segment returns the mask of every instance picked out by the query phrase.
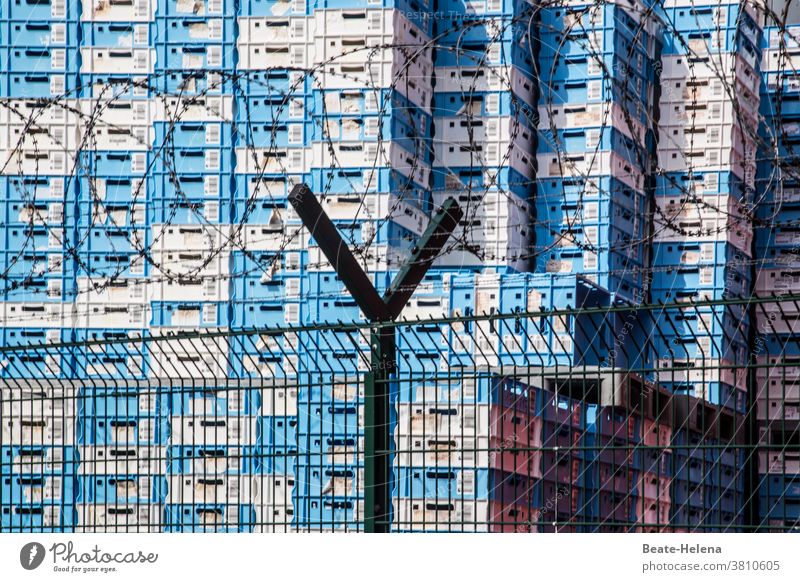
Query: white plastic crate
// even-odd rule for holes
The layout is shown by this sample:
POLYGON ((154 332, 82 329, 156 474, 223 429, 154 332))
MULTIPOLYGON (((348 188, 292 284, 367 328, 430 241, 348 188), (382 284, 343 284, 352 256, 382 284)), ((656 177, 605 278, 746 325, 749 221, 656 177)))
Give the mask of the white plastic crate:
POLYGON ((77 157, 75 152, 55 151, 44 151, 28 148, 17 148, 10 150, 0 151, 0 175, 11 175, 34 176, 45 174, 67 176, 75 175, 77 157))
POLYGON ((673 144, 667 144, 658 151, 658 164, 666 172, 685 172, 689 170, 696 172, 730 171, 735 173, 744 181, 752 180, 756 170, 756 153, 754 148, 743 151, 733 148, 708 148, 698 147, 692 148, 668 147, 673 144))
POLYGON ((489 527, 488 523, 489 517, 488 501, 445 499, 400 499, 395 502, 397 530, 453 532, 489 532, 489 527))
POLYGON ((153 277, 165 277, 173 279, 179 277, 223 277, 229 274, 229 256, 227 251, 220 251, 220 247, 216 247, 216 250, 209 250, 209 247, 204 248, 188 248, 182 251, 178 250, 156 250, 151 253, 151 258, 153 262, 153 277))
POLYGON ((752 135, 751 128, 744 127, 735 120, 731 122, 721 122, 709 121, 709 115, 704 111, 700 111, 696 120, 680 120, 674 124, 665 123, 660 126, 661 141, 666 148, 672 149, 677 148, 685 151, 689 154, 699 150, 706 150, 732 148, 742 151, 748 148, 755 152, 755 140, 752 135))
POLYGON ((228 445, 232 446, 251 445, 256 443, 256 417, 250 416, 185 416, 171 418, 172 432, 172 443, 177 444, 181 443, 195 445, 228 445))
POLYGON ((396 439, 397 451, 396 458, 399 466, 431 466, 438 465, 442 466, 474 468, 489 467, 490 447, 489 437, 453 436, 440 437, 435 435, 423 436, 401 436, 396 439))
POLYGON ((195 122, 199 121, 212 122, 229 122, 233 120, 233 95, 206 95, 191 98, 176 96, 168 96, 155 100, 155 112, 152 118, 153 121, 169 122, 170 120, 179 119, 186 122, 195 122))
POLYGON ((629 162, 613 152, 592 152, 577 154, 537 154, 538 173, 536 178, 558 178, 565 177, 584 178, 588 176, 610 176, 618 179, 638 192, 642 192, 644 187, 644 176, 642 172, 629 162))
POLYGON ((485 117, 475 118, 455 117, 437 118, 439 129, 437 133, 437 140, 442 142, 437 153, 443 155, 443 161, 449 166, 457 167, 462 166, 458 155, 452 155, 458 153, 458 149, 448 154, 443 153, 450 147, 462 145, 467 146, 473 143, 481 145, 485 148, 491 143, 501 145, 501 157, 512 142, 524 151, 534 151, 535 131, 531 129, 520 120, 506 116, 499 117, 485 117))
POLYGON ((75 441, 75 419, 65 416, 57 416, 50 414, 30 415, 22 416, 8 415, 4 409, 2 431, 3 442, 7 444, 24 445, 72 445, 75 441))
POLYGON ((56 103, 50 103, 46 101, 27 99, 0 99, 0 121, 1 125, 18 124, 25 125, 28 120, 33 120, 36 125, 46 127, 51 124, 69 126, 77 126, 82 122, 79 113, 83 100, 71 99, 61 99, 56 103))
POLYGON ((253 533, 287 533, 295 531, 291 526, 294 516, 294 512, 292 507, 288 506, 265 504, 254 504, 255 522, 253 528, 253 533))
POLYGON ((166 473, 167 447, 150 445, 136 446, 103 446, 81 445, 78 451, 80 461, 78 467, 78 474, 85 475, 105 474, 110 475, 142 474, 147 475, 158 475, 166 473))
POLYGON ((136 503, 128 504, 79 504, 75 507, 78 517, 76 532, 112 532, 116 533, 129 532, 144 533, 148 532, 153 533, 162 531, 163 515, 163 507, 158 505, 145 505, 136 503))
MULTIPOLYGON (((210 340, 186 340, 183 347, 175 342, 163 341, 154 342, 150 344, 151 355, 149 373, 150 377, 165 378, 181 378, 214 379, 224 378, 227 374, 227 350, 224 338, 215 338, 219 341, 216 345, 210 340)), ((188 317, 192 317, 173 324, 168 328, 160 328, 171 330, 186 327, 195 328, 199 327, 203 317, 202 308, 191 311, 188 317)))
POLYGON ((397 436, 406 436, 417 435, 427 437, 477 437, 490 436, 489 415, 489 405, 481 404, 450 404, 435 402, 419 402, 412 404, 398 404, 398 417, 395 432, 397 436))
POLYGON ((82 66, 81 71, 85 73, 105 74, 114 73, 127 73, 143 75, 152 74, 156 58, 154 49, 140 48, 103 48, 83 47, 81 51, 82 66))
POLYGON ((270 386, 255 389, 260 392, 261 400, 261 407, 259 413, 262 416, 297 416, 298 412, 297 401, 298 396, 296 387, 290 386, 270 386))
MULTIPOLYGON (((670 80, 677 79, 690 79, 697 80, 725 78, 728 85, 735 79, 743 84, 749 92, 757 95, 759 93, 760 75, 744 59, 729 53, 695 57, 683 55, 671 55, 661 56, 662 72, 661 79, 668 85, 670 80)), ((771 62, 769 58, 770 52, 767 57, 767 65, 771 62)))
POLYGON ((793 451, 767 450, 759 452, 759 472, 762 473, 766 472, 772 474, 795 474, 800 473, 800 453, 793 451))
POLYGON ((74 323, 75 309, 73 305, 62 303, 18 303, 6 302, 0 304, 0 326, 4 327, 21 328, 31 327, 40 328, 72 328, 74 323))
POLYGON ((770 334, 794 334, 800 332, 800 310, 795 306, 794 302, 785 302, 785 304, 771 303, 763 303, 757 310, 757 318, 759 322, 759 329, 770 334))
POLYGON ((152 126, 138 124, 134 125, 129 124, 121 125, 96 124, 92 127, 89 137, 85 144, 83 149, 89 150, 93 149, 113 151, 148 151, 155 145, 161 148, 161 144, 154 144, 155 135, 152 126))
POLYGON ((304 227, 297 225, 290 225, 282 224, 278 226, 267 224, 247 224, 242 227, 234 247, 253 251, 280 251, 288 249, 300 249, 305 248, 307 241, 307 232, 304 227))
POLYGON ((735 103, 729 100, 722 101, 703 101, 695 103, 690 101, 683 101, 661 104, 661 120, 659 124, 659 132, 669 144, 669 140, 673 137, 674 131, 682 128, 702 130, 707 130, 712 127, 720 127, 720 134, 726 132, 732 135, 731 130, 725 128, 736 125, 740 132, 752 139, 758 126, 757 117, 757 111, 751 112, 744 108, 739 107, 740 103, 735 103))
POLYGON ((437 92, 460 93, 499 91, 510 91, 525 103, 537 106, 536 85, 519 70, 515 67, 507 65, 497 65, 499 66, 469 67, 437 67, 437 92))
MULTIPOLYGON (((663 382, 721 382, 733 386, 739 390, 746 390, 747 382, 747 370, 743 368, 736 368, 735 364, 727 360, 709 359, 700 360, 699 362, 683 360, 677 360, 661 359, 659 365, 658 379, 663 382)), ((700 314, 707 316, 705 325, 710 328, 714 317, 710 314, 700 314)))
POLYGON ((119 127, 132 128, 137 126, 152 127, 152 122, 156 120, 159 106, 163 107, 160 100, 142 99, 113 99, 113 92, 109 91, 103 99, 81 99, 80 104, 80 110, 83 115, 82 125, 86 126, 86 120, 91 119, 94 125, 106 129, 119 127))
POLYGON ((173 504, 206 504, 210 503, 241 504, 249 504, 253 499, 254 477, 249 475, 232 475, 216 474, 212 475, 196 474, 181 474, 168 476, 168 491, 165 503, 173 504))
POLYGON ((230 235, 230 227, 226 225, 200 224, 155 224, 151 225, 152 238, 154 242, 154 250, 165 251, 175 251, 193 249, 209 251, 218 250, 224 247, 230 235))
POLYGON ((154 20, 157 0, 132 0, 132 2, 113 2, 102 0, 82 0, 82 21, 127 22, 144 22, 154 20))
POLYGON ((756 283, 756 294, 764 296, 770 296, 774 294, 789 294, 800 288, 800 270, 794 269, 787 266, 787 268, 759 270, 757 274, 756 283))
POLYGON ((103 301, 93 302, 81 302, 76 304, 74 321, 76 327, 89 328, 144 328, 148 326, 150 319, 150 307, 145 300, 141 300, 137 303, 128 302, 112 303, 107 303, 103 301))
POLYGON ((49 123, 34 121, 29 125, 25 122, 18 121, 0 126, 0 151, 12 151, 18 148, 28 151, 55 151, 76 150, 80 137, 80 129, 78 125, 61 122, 53 122, 49 123))
POLYGON ((606 102, 602 103, 572 104, 552 104, 538 107, 540 120, 538 125, 539 131, 549 131, 553 125, 556 129, 567 128, 589 128, 612 127, 619 130, 625 135, 640 143, 644 142, 646 131, 645 127, 637 120, 630 116, 626 118, 626 114, 620 104, 616 102, 606 102))
POLYGON ((418 184, 429 184, 430 167, 415 157, 412 153, 393 142, 334 142, 333 144, 318 142, 313 145, 313 166, 318 167, 329 167, 333 165, 346 168, 351 167, 357 168, 368 167, 389 167, 398 171, 418 184), (333 154, 329 153, 329 148, 334 150, 333 154))
POLYGON ((253 488, 254 494, 254 505, 263 507, 272 506, 291 510, 292 506, 293 491, 296 481, 295 477, 287 475, 259 475, 254 478, 253 488))
POLYGON ((796 421, 800 420, 800 398, 796 396, 793 399, 788 396, 785 398, 777 398, 771 399, 763 398, 759 398, 757 403, 758 417, 759 420, 764 420, 780 422, 785 421, 796 421))
POLYGON ((271 174, 307 172, 315 160, 312 148, 285 148, 277 147, 266 149, 248 147, 244 148, 236 148, 236 173, 259 174, 271 174))

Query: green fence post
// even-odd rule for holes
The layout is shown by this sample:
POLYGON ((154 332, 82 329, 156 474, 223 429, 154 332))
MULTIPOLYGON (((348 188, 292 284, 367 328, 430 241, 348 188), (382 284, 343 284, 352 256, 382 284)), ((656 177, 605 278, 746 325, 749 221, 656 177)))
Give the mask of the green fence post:
POLYGON ((390 402, 391 382, 395 375, 396 361, 395 351, 396 346, 394 327, 373 327, 370 334, 372 370, 366 375, 365 382, 365 529, 366 533, 386 533, 390 531, 391 517, 391 488, 392 480, 390 458, 390 402))

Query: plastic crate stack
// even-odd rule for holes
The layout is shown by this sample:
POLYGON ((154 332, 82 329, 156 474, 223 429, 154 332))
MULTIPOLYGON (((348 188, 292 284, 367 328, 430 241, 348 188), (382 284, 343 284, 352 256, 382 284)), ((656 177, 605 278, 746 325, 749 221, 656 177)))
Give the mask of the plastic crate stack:
POLYGON ((435 208, 452 196, 458 201, 464 216, 455 232, 452 248, 437 260, 436 266, 499 272, 529 271, 533 240, 531 187, 535 174, 536 125, 535 108, 538 98, 538 83, 536 79, 536 27, 529 24, 535 19, 533 5, 523 0, 489 0, 467 3, 457 0, 446 0, 438 4, 436 13, 446 15, 435 19, 434 32, 437 39, 435 62, 434 124, 436 128, 434 152, 433 203, 435 208))
MULTIPOLYGON (((313 136, 318 131, 311 119, 313 108, 311 77, 302 69, 311 69, 314 57, 314 35, 313 4, 304 1, 282 2, 243 0, 238 5, 236 48, 238 57, 234 102, 238 136, 236 146, 235 189, 231 218, 236 246, 232 249, 234 278, 231 283, 233 306, 232 325, 238 327, 295 325, 307 317, 302 300, 308 292, 308 235, 287 201, 288 194, 296 183, 311 183, 313 158, 313 136)), ((291 372, 291 363, 260 358, 262 347, 250 346, 246 350, 249 373, 281 376, 291 372)), ((275 338, 276 345, 284 345, 285 339, 275 338)))
POLYGON ((394 502, 394 530, 399 531, 461 531, 465 532, 498 531, 503 532, 534 531, 540 516, 540 504, 536 500, 536 484, 542 477, 542 453, 540 449, 542 442, 542 419, 538 414, 537 391, 520 382, 487 374, 475 374, 453 379, 449 382, 429 383, 420 378, 402 385, 395 435, 396 441, 396 496, 394 502))
MULTIPOLYGON (((762 147, 759 159, 757 190, 763 198, 758 207, 756 235, 756 296, 764 298, 796 293, 800 268, 797 251, 800 240, 796 235, 800 206, 800 180, 797 148, 800 94, 795 72, 798 26, 787 26, 784 32, 773 26, 765 28, 762 55, 761 113, 764 119, 761 129, 762 147)), ((800 349, 794 335, 800 330, 795 322, 799 306, 792 302, 756 305, 756 323, 760 345, 757 362, 755 390, 759 427, 759 443, 762 447, 759 462, 759 504, 761 523, 772 530, 795 529, 800 527, 800 384, 800 349)))
MULTIPOLYGON (((148 193, 149 238, 148 243, 153 264, 148 289, 152 314, 149 328, 160 332, 177 329, 225 329, 230 325, 229 295, 230 253, 230 192, 233 188, 232 172, 235 161, 235 140, 232 105, 236 67, 236 21, 237 5, 234 0, 204 0, 193 2, 178 0, 157 0, 152 44, 156 55, 152 84, 163 97, 156 100, 160 108, 154 123, 156 149, 149 154, 148 173, 152 193, 148 193)), ((220 376, 226 373, 227 348, 219 346, 195 365, 203 376, 220 376)))
MULTIPOLYGON (((53 0, 49 2, 13 2, 0 7, 0 161, 0 294, 0 345, 11 346, 72 340, 72 304, 76 281, 76 263, 74 255, 76 219, 73 207, 75 180, 69 178, 75 165, 74 149, 80 136, 81 125, 75 92, 80 64, 78 46, 80 5, 77 1, 53 0), (59 99, 60 106, 49 107, 46 102, 51 99, 59 99)), ((69 354, 46 356, 31 354, 11 356, 0 364, 0 376, 12 378, 33 369, 43 377, 58 378, 70 373, 69 354)))
POLYGON ((581 274, 627 300, 641 300, 645 254, 645 175, 649 171, 653 145, 654 75, 658 47, 655 23, 646 2, 635 2, 628 8, 615 3, 571 3, 567 6, 547 6, 541 10, 539 64, 542 87, 539 114, 538 171, 536 177, 536 272, 581 274))
POLYGON ((71 531, 76 525, 75 500, 79 485, 76 478, 78 454, 75 438, 76 412, 73 388, 29 389, 2 389, 2 445, 0 449, 0 526, 4 532, 26 531, 47 532, 71 531))
MULTIPOLYGON (((701 3, 678 0, 664 3, 662 16, 668 31, 665 37, 660 80, 658 162, 663 171, 656 178, 656 202, 654 223, 652 301, 667 303, 749 296, 751 280, 749 269, 753 231, 741 205, 751 202, 754 186, 757 119, 759 100, 759 53, 761 30, 755 9, 737 2, 701 3)), ((663 354, 657 379, 662 385, 741 412, 746 408, 746 376, 736 367, 746 363, 749 322, 744 306, 732 305, 698 309, 694 307, 664 311, 662 317, 673 324, 663 325, 654 340, 656 354, 663 354)))
MULTIPOLYGON (((140 342, 151 322, 147 282, 152 273, 145 255, 149 245, 151 224, 147 206, 153 193, 146 177, 152 158, 156 101, 152 77, 156 55, 152 45, 155 35, 155 2, 138 1, 130 4, 106 4, 85 1, 80 7, 81 63, 77 96, 80 100, 81 123, 78 143, 70 147, 78 149, 78 163, 70 180, 75 193, 71 198, 77 218, 74 252, 77 264, 75 306, 75 341, 97 344, 75 353, 74 374, 84 378, 107 377, 143 378, 149 371, 146 347, 140 342), (119 350, 119 346, 101 345, 104 340, 131 338, 130 350, 119 350)), ((49 109, 58 110, 61 105, 53 104, 49 109)))

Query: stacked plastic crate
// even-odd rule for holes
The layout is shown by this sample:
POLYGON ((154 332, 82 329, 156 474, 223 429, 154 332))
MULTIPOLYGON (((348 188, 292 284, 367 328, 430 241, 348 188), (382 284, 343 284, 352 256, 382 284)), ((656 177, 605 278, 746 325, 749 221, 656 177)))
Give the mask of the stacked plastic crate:
MULTIPOLYGON (((81 119, 79 142, 71 147, 79 149, 80 163, 71 179, 76 193, 72 199, 77 217, 75 251, 77 266, 77 294, 75 298, 75 340, 90 342, 130 337, 135 344, 151 323, 146 284, 150 266, 146 258, 149 233, 147 209, 148 196, 152 195, 146 177, 154 139, 155 98, 151 85, 156 52, 151 48, 154 37, 154 4, 145 0, 126 5, 83 2, 80 18, 81 37, 79 90, 81 119)), ((76 359, 76 373, 83 377, 106 376, 136 378, 146 374, 147 358, 142 348, 129 355, 98 345, 76 359)))
MULTIPOLYGON (((799 273, 797 225, 800 196, 797 152, 800 90, 795 72, 798 28, 796 21, 789 21, 783 31, 773 24, 764 29, 762 64, 763 75, 761 104, 763 149, 760 153, 757 189, 762 201, 758 208, 756 235, 756 295, 763 298, 796 293, 799 273)), ((797 453, 800 434, 800 365, 800 352, 793 336, 798 330, 796 319, 798 307, 793 301, 755 306, 758 352, 755 391, 758 413, 760 445, 765 448, 760 452, 759 467, 760 518, 764 525, 773 528, 797 528, 800 523, 800 461, 797 453)))
POLYGON ((646 2, 634 2, 624 7, 617 3, 571 3, 567 6, 547 6, 541 12, 539 66, 542 88, 539 112, 538 172, 536 178, 536 272, 581 274, 624 299, 639 301, 643 282, 643 262, 645 258, 645 175, 649 170, 653 144, 651 131, 654 105, 654 77, 658 46, 654 22, 646 2))
POLYGON ((536 31, 533 5, 523 0, 465 2, 448 0, 438 3, 434 29, 436 35, 434 113, 435 134, 432 202, 435 209, 450 197, 455 197, 465 215, 455 233, 452 248, 437 260, 436 266, 487 272, 529 271, 533 236, 531 195, 535 169, 536 128, 535 109, 539 93, 536 75, 536 31))
MULTIPOLYGON (((74 149, 81 133, 75 92, 80 58, 78 49, 80 4, 76 1, 54 0, 41 3, 11 3, 0 8, 0 122, 0 246, 0 323, 0 345, 22 345, 72 339, 72 302, 74 298, 76 264, 72 253, 75 233, 75 216, 70 205, 76 184, 69 177, 76 165, 74 149)), ((28 358, 10 357, 0 365, 0 374, 7 377, 23 374, 25 368, 34 369, 44 377, 61 377, 69 371, 69 358, 64 354, 50 358, 32 355, 28 358)))
MULTIPOLYGON (((235 197, 232 202, 233 271, 236 275, 231 284, 233 307, 232 325, 237 327, 282 326, 300 323, 306 316, 302 299, 308 291, 306 232, 287 201, 288 193, 296 183, 311 183, 312 139, 315 129, 310 116, 312 108, 311 81, 307 72, 314 54, 312 4, 303 1, 285 2, 267 2, 260 0, 244 0, 239 3, 236 45, 238 57, 234 102, 237 128, 235 182, 235 197)), ((292 363, 281 361, 259 361, 259 355, 254 352, 250 372, 280 375, 296 372, 292 363)), ((286 339, 274 338, 275 346, 283 346, 286 339)), ((287 345, 286 352, 294 352, 298 348, 287 345)))
MULTIPOLYGON (((752 200, 755 176, 755 140, 759 99, 759 49, 762 31, 754 8, 735 2, 707 3, 676 0, 664 3, 662 16, 666 30, 660 80, 658 161, 661 171, 656 178, 656 197, 654 226, 652 300, 672 303, 748 296, 750 281, 749 266, 753 233, 745 208, 752 200)), ((748 319, 743 305, 709 307, 666 310, 661 318, 672 323, 654 337, 656 354, 663 354, 658 380, 673 389, 743 413, 746 405, 746 377, 737 367, 747 362, 748 319)))

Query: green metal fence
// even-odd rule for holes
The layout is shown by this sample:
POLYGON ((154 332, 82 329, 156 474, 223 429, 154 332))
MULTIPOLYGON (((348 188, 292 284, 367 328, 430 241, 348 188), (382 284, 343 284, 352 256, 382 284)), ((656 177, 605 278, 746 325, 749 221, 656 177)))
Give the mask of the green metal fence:
POLYGON ((787 297, 468 316, 367 325, 345 324, 254 330, 129 335, 92 342, 21 346, 1 349, 3 486, 0 495, 3 531, 700 531, 788 531, 798 528, 795 475, 800 451, 796 397, 799 355, 792 328, 800 297, 787 297), (733 313, 768 322, 750 335, 747 351, 730 352, 730 337, 714 339, 715 321, 733 313), (386 360, 375 337, 395 333, 397 351, 390 374, 374 374, 386 360), (688 320, 711 327, 691 344, 670 341, 688 320))

